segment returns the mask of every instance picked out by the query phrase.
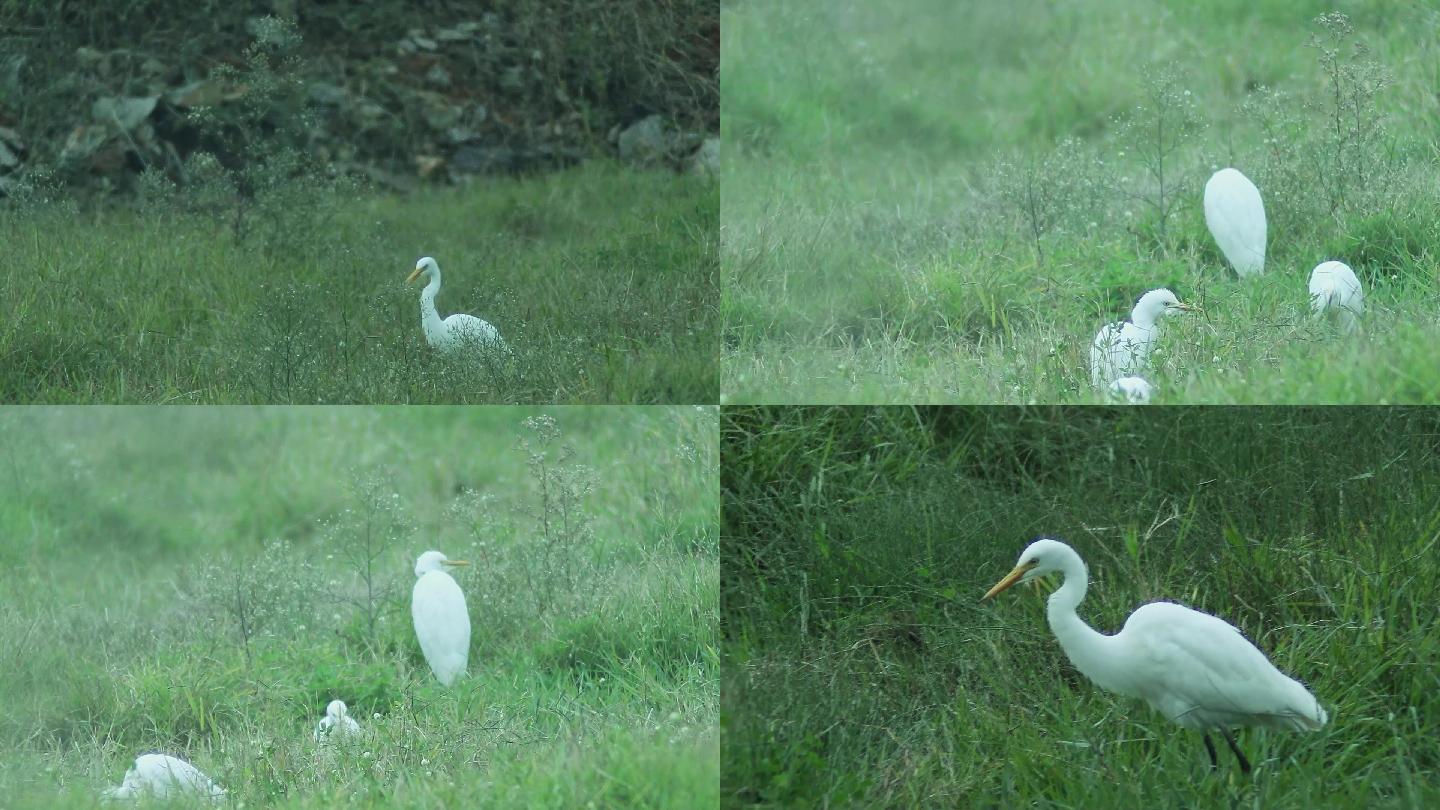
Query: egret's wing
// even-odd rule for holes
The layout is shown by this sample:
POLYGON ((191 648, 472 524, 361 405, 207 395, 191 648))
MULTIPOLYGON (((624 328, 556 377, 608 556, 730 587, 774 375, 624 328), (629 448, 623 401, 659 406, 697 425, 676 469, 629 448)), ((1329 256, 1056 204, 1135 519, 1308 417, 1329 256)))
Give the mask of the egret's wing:
POLYGON ((1114 381, 1119 376, 1117 367, 1120 336, 1124 322, 1109 323, 1101 328, 1093 341, 1090 354, 1092 385, 1102 387, 1114 381))
POLYGON ((1137 610, 1127 622, 1120 635, 1135 658, 1134 667, 1145 676, 1141 696, 1181 724, 1202 728, 1214 721, 1264 725, 1294 729, 1319 728, 1326 716, 1312 695, 1302 685, 1280 672, 1238 629, 1216 617, 1170 603, 1152 603, 1137 610))
POLYGON ((1225 169, 1215 174, 1206 185, 1204 196, 1204 208, 1207 225, 1222 252, 1241 276, 1262 271, 1265 257, 1267 225, 1263 204, 1258 190, 1250 180, 1234 169, 1225 169))

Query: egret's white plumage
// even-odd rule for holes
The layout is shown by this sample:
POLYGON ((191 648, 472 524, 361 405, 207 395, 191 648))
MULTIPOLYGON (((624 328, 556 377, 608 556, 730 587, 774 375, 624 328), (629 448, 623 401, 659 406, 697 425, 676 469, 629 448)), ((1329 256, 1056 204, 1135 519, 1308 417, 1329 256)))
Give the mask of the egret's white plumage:
POLYGON ((138 757, 132 767, 127 771, 121 786, 109 788, 101 793, 105 799, 175 798, 185 796, 194 796, 216 801, 222 800, 226 792, 191 764, 178 758, 162 754, 145 754, 138 757))
POLYGON ((469 565, 466 561, 450 560, 441 552, 432 550, 420 555, 415 566, 416 581, 412 596, 412 618, 422 651, 433 672, 442 684, 449 686, 467 670, 470 623, 464 595, 458 585, 441 567, 469 565))
MULTIPOLYGON (((1205 732, 1215 730, 1225 734, 1245 771, 1250 768, 1229 733, 1232 728, 1250 726, 1299 731, 1320 729, 1329 717, 1306 687, 1280 672, 1237 628, 1214 616, 1169 602, 1150 603, 1137 608, 1117 634, 1106 637, 1083 622, 1075 612, 1089 586, 1086 566, 1070 546, 1053 539, 1039 539, 1024 550, 1015 568, 984 595, 986 600, 1016 584, 1057 572, 1063 574, 1063 585, 1049 597, 1047 611, 1048 624, 1074 667, 1102 689, 1141 699, 1180 726, 1205 732)), ((1204 740, 1214 763, 1214 750, 1207 735, 1204 740)))
POLYGON ((1316 316, 1334 317, 1345 332, 1352 332, 1358 328, 1360 318, 1364 312, 1364 292, 1358 279, 1350 267, 1340 261, 1327 261, 1314 268, 1309 283, 1312 310, 1316 316))
POLYGON ((467 314, 454 314, 442 320, 438 315, 434 300, 441 286, 441 273, 437 262, 431 257, 423 257, 417 261, 415 269, 407 279, 407 284, 424 275, 429 279, 421 294, 422 329, 429 345, 446 353, 465 348, 481 352, 494 351, 509 352, 497 329, 486 321, 467 314))
POLYGON ((1116 379, 1111 383, 1109 391, 1111 399, 1122 400, 1131 404, 1149 404, 1153 390, 1150 383, 1141 377, 1137 376, 1127 376, 1116 379))
POLYGON ((1206 184, 1204 195, 1204 210, 1207 225, 1222 252, 1241 277, 1262 272, 1265 259, 1267 229, 1265 212, 1259 191, 1245 175, 1233 168, 1225 168, 1215 173, 1206 184))
POLYGON ((1195 307, 1183 303, 1168 289, 1151 290, 1140 297, 1127 320, 1108 324, 1099 331, 1091 347, 1090 360, 1092 383, 1096 388, 1107 388, 1118 379, 1144 370, 1158 333, 1158 318, 1175 312, 1194 311, 1195 307))
POLYGON ((348 715, 348 708, 342 700, 335 699, 328 704, 325 716, 321 718, 314 732, 314 739, 318 742, 326 742, 339 737, 358 735, 360 731, 360 727, 357 721, 348 715))

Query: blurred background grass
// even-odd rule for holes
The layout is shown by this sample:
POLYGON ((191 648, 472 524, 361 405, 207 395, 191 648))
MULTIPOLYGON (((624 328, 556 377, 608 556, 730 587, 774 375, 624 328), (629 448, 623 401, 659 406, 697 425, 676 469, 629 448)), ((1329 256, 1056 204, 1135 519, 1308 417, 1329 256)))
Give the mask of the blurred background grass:
POLYGON ((155 749, 187 757, 227 787, 238 802, 290 807, 415 805, 578 806, 692 807, 713 804, 718 765, 716 411, 712 408, 7 408, 0 412, 0 646, 7 650, 0 786, 7 807, 94 806, 99 788, 117 783, 136 754, 155 749), (470 677, 450 691, 437 686, 415 644, 409 613, 414 558, 431 547, 476 564, 459 578, 473 619, 470 677), (317 751, 309 736, 330 698, 343 698, 371 735, 335 755, 317 751), (367 538, 376 544, 370 583, 352 560, 367 538), (249 599, 248 634, 240 629, 236 598, 249 599))
POLYGON ((728 402, 1090 402, 1085 353, 1101 323, 1121 318, 1144 290, 1165 285, 1208 306, 1209 318, 1174 322, 1156 373, 1166 402, 1434 402, 1440 383, 1426 353, 1437 337, 1440 152, 1435 147, 1438 10, 1430 3, 1119 0, 1105 3, 911 1, 901 6, 801 0, 788 3, 723 3, 724 187, 722 230, 724 392, 728 402), (1259 184, 1270 220, 1268 276, 1240 284, 1213 245, 1200 210, 1201 188, 1213 170, 1237 165, 1259 184), (1368 339, 1337 342, 1307 321, 1306 279, 1314 265, 1334 257, 1350 263, 1370 290, 1368 339), (1193 116, 1167 163, 1168 193, 1179 195, 1164 225, 1152 205, 1159 188, 1139 156, 1155 84, 1167 71, 1193 116), (1355 32, 1338 47, 1342 65, 1361 67, 1342 99, 1345 132, 1333 136, 1333 87, 1311 37, 1332 46, 1316 17, 1334 9, 1349 15, 1355 32), (1329 206, 1334 138, 1352 138, 1372 165, 1350 172, 1346 204, 1329 206), (1037 247, 1021 202, 1025 180, 1034 181, 1051 220, 1037 247), (1359 87, 1383 74, 1389 83, 1374 93, 1359 87))
POLYGON ((1035 803, 1092 807, 1419 807, 1434 804, 1440 759, 1434 677, 1440 664, 1440 641, 1429 605, 1440 580, 1440 415, 1429 408, 728 408, 722 416, 723 806, 1012 806, 1035 803), (1331 724, 1312 736, 1246 731, 1240 741, 1260 764, 1252 781, 1226 767, 1213 776, 1201 742, 1137 702, 1101 692, 1071 667, 1046 625, 1041 595, 1026 592, 984 605, 979 599, 1039 534, 1070 542, 1089 564, 1091 587, 1080 616, 1110 634, 1143 602, 1171 599, 1235 623, 1281 669, 1307 684, 1331 714, 1331 724))

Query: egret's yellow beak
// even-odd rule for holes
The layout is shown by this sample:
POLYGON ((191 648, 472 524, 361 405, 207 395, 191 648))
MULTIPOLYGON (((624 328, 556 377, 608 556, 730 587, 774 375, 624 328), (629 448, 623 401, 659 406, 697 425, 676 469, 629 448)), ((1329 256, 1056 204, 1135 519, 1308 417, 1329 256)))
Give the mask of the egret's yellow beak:
POLYGON ((1203 313, 1204 309, 1197 305, 1193 305, 1181 302, 1174 305, 1180 310, 1188 312, 1196 312, 1203 313))
POLYGON ((466 566, 470 565, 470 562, 462 560, 447 560, 442 561, 442 565, 455 566, 466 566))
POLYGON ((1017 583, 1030 570, 1035 566, 1032 564, 1022 564, 1017 566, 1008 574, 1002 580, 998 582, 982 597, 982 601, 990 598, 1006 590, 1017 583))
POLYGON ((420 276, 424 269, 420 267, 416 267, 406 280, 406 284, 413 282, 416 278, 420 276))

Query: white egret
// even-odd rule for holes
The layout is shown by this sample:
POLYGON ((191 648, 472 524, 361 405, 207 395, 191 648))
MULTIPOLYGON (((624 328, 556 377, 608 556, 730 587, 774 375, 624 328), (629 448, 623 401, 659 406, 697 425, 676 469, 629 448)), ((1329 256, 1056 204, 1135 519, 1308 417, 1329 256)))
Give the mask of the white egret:
POLYGON ((417 579, 412 596, 412 614, 415 630, 423 653, 433 672, 443 685, 450 686, 467 669, 470 623, 464 595, 456 582, 441 566, 468 566, 466 561, 450 560, 441 552, 431 550, 419 556, 414 568, 417 579))
POLYGON ((1112 382, 1109 389, 1110 399, 1122 400, 1131 404, 1149 404, 1154 389, 1149 382, 1138 376, 1127 376, 1116 379, 1112 382))
POLYGON ((1264 267, 1267 232, 1265 212, 1259 191, 1245 175, 1233 168, 1225 168, 1215 173, 1206 184, 1204 195, 1204 210, 1207 226, 1222 252, 1241 277, 1262 272, 1264 267))
POLYGON ((127 771, 121 786, 109 788, 101 793, 104 799, 139 799, 143 797, 168 798, 195 796, 217 801, 222 800, 226 792, 191 764, 175 757, 162 754, 145 754, 138 757, 132 767, 127 771))
POLYGON ((450 352, 469 346, 472 350, 489 351, 497 350, 508 351, 497 329, 486 321, 467 314, 453 314, 442 320, 438 315, 434 300, 441 286, 441 273, 437 263, 432 257, 421 257, 406 282, 411 282, 425 274, 429 279, 421 294, 422 329, 429 345, 443 352, 450 352))
POLYGON ((334 738, 360 734, 360 727, 357 721, 348 716, 348 710, 346 704, 341 700, 335 699, 328 704, 325 716, 321 718, 314 732, 314 738, 316 742, 327 742, 334 738))
POLYGON ((1251 767, 1235 740, 1231 728, 1250 726, 1299 731, 1317 730, 1329 720, 1326 713, 1306 687, 1280 672, 1237 628, 1216 617, 1171 602, 1153 602, 1137 608, 1117 634, 1106 637, 1083 622, 1075 613, 1088 588, 1087 566, 1072 548, 1057 540, 1041 538, 1026 548, 1014 569, 983 596, 987 600, 1014 585, 1057 572, 1063 575, 1063 585, 1048 598, 1047 621, 1070 662, 1096 685, 1108 691, 1139 698, 1180 726, 1201 731, 1213 767, 1218 763, 1208 731, 1222 733, 1246 773, 1251 767))
POLYGON ((1364 292, 1358 279, 1350 267, 1340 261, 1327 261, 1314 268, 1309 282, 1312 310, 1316 316, 1333 316, 1345 332, 1353 332, 1358 328, 1360 316, 1364 315, 1364 292))
POLYGON ((1108 324, 1099 331, 1092 345, 1090 356, 1092 384, 1097 388, 1105 388, 1120 378, 1144 370, 1158 333, 1158 318, 1177 312, 1199 311, 1197 307, 1183 303, 1168 289, 1151 290, 1142 295, 1125 321, 1108 324))

